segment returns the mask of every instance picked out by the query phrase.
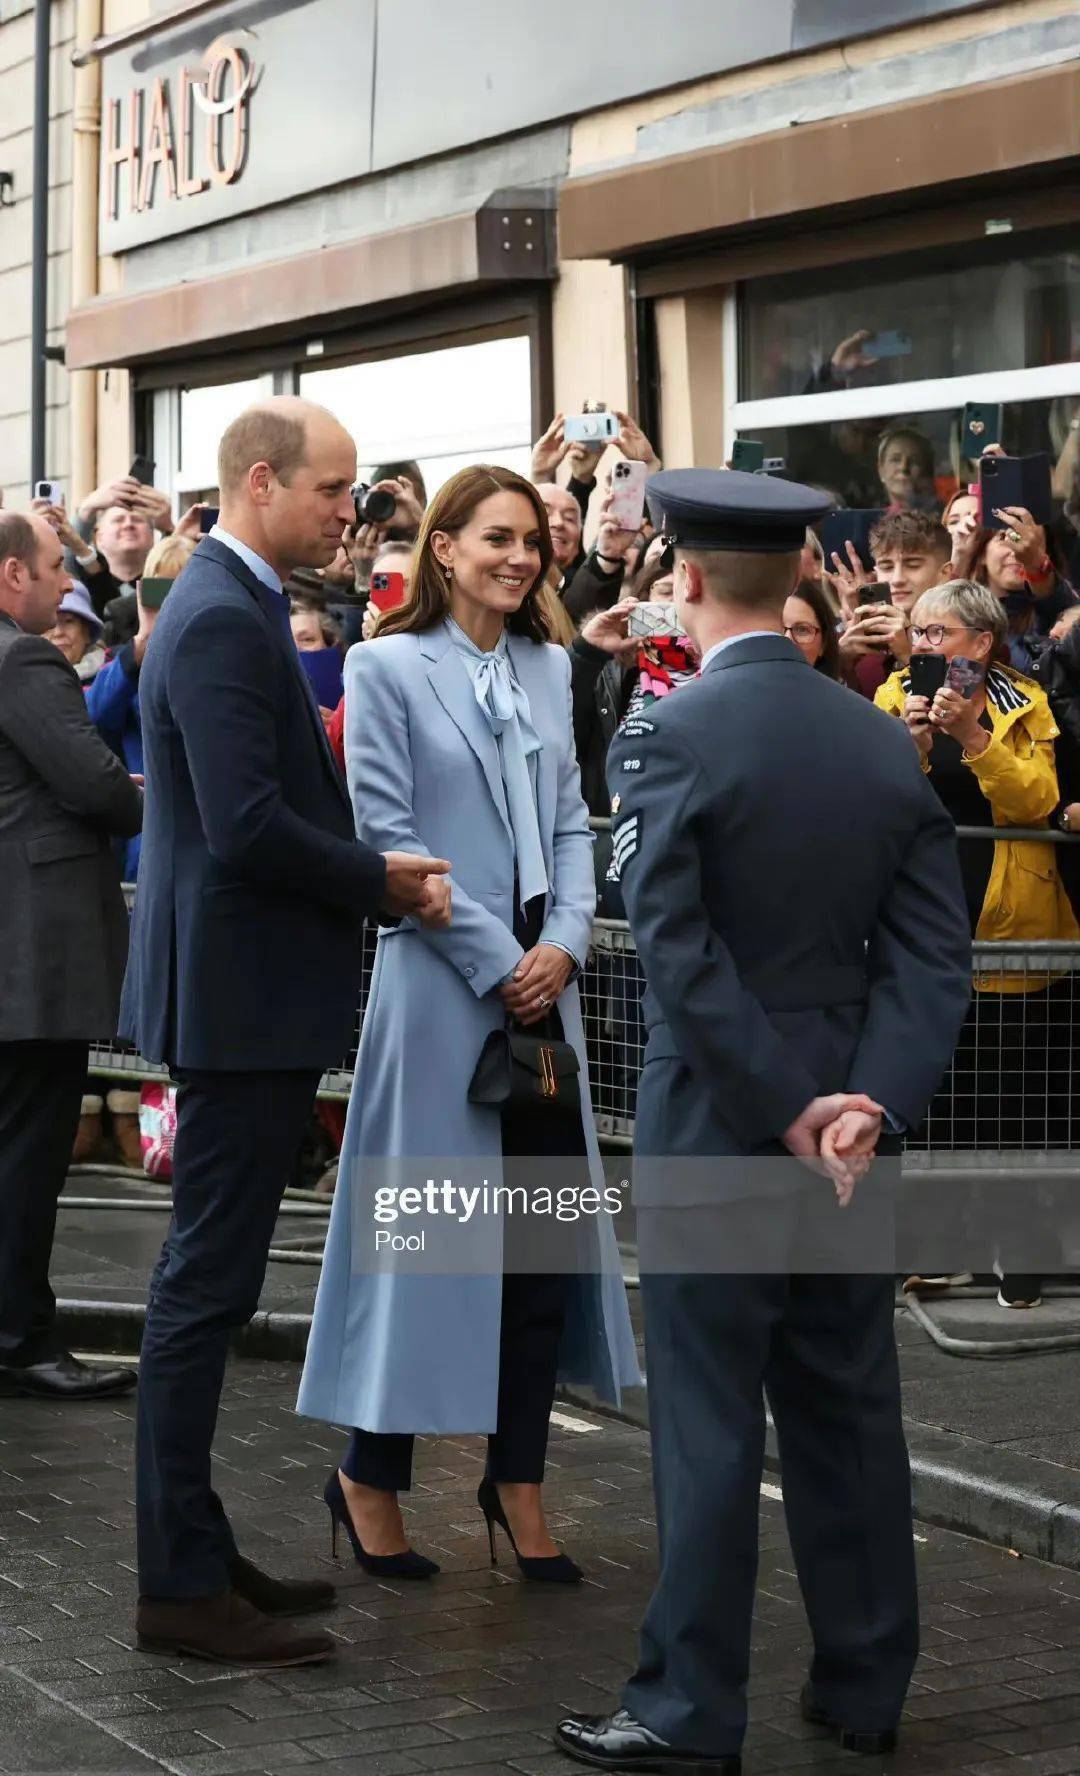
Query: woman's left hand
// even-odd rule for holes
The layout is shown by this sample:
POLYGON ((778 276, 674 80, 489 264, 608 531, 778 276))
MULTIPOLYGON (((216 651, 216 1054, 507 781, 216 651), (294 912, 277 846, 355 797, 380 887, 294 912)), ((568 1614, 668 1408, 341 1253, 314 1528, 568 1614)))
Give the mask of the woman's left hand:
POLYGON ((499 988, 500 995, 507 1010, 523 1025, 527 1027, 543 1019, 566 986, 573 968, 573 961, 567 952, 553 945, 540 943, 525 954, 510 980, 499 988))
POLYGON ((945 685, 936 693, 932 703, 929 718, 935 730, 944 732, 961 744, 965 752, 972 754, 981 753, 990 739, 989 733, 981 726, 978 713, 973 702, 945 685))

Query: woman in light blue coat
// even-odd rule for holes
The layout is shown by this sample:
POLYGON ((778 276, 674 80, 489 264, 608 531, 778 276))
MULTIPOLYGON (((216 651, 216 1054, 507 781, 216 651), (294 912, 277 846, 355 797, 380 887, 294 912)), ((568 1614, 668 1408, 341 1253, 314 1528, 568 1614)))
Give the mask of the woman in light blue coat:
POLYGON ((536 595, 553 558, 546 514, 533 486, 504 468, 470 468, 453 477, 429 507, 418 542, 410 603, 381 621, 376 640, 351 649, 346 662, 346 760, 359 837, 370 846, 445 856, 452 861, 452 917, 447 929, 423 931, 411 919, 380 933, 327 1243, 298 1405, 309 1416, 356 1426, 345 1459, 327 1483, 326 1502, 366 1569, 420 1579, 438 1568, 408 1547, 396 1496, 410 1485, 413 1435, 488 1432, 488 1467, 479 1495, 494 1553, 493 1524, 505 1527, 526 1576, 571 1583, 582 1574, 549 1538, 541 1497, 548 1420, 557 1377, 590 1384, 610 1402, 639 1377, 625 1294, 594 1132, 576 973, 585 962, 594 908, 592 841, 574 752, 568 655, 550 643, 536 595), (509 1020, 571 1043, 579 1062, 581 1116, 471 1103, 468 1090, 485 1039, 509 1020), (590 1186, 562 1254, 537 1275, 534 1248, 541 1224, 481 1207, 468 1215, 451 1192, 426 1198, 424 1221, 409 1219, 406 1188, 500 1186, 504 1158, 522 1161, 558 1155, 531 1178, 582 1204, 567 1180, 590 1186), (392 1246, 421 1230, 424 1255, 392 1246))

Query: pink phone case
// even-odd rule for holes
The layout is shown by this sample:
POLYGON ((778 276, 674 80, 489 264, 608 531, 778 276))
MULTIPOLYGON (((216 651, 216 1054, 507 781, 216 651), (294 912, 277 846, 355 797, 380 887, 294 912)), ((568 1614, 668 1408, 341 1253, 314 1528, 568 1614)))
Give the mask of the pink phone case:
POLYGON ((640 527, 644 514, 645 486, 649 473, 648 466, 644 463, 621 458, 613 467, 608 518, 620 528, 634 530, 640 527))

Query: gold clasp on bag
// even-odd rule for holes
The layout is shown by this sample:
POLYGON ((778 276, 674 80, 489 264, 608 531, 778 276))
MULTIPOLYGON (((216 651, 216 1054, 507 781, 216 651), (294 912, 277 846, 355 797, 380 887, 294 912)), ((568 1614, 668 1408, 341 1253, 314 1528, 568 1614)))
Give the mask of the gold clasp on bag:
POLYGON ((558 1095, 559 1083, 556 1071, 554 1049, 542 1045, 538 1052, 540 1072, 540 1092, 546 1098, 551 1099, 558 1095))

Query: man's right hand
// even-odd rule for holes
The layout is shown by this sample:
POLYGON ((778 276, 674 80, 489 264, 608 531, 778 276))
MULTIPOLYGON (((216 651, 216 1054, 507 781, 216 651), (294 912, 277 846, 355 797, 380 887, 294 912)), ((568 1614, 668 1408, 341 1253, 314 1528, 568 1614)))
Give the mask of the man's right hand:
POLYGON ((876 1151, 881 1132, 882 1114, 851 1108, 841 1112, 839 1117, 822 1131, 820 1142, 821 1160, 833 1178, 840 1207, 847 1207, 852 1199, 856 1182, 866 1171, 876 1151), (843 1167, 847 1167, 847 1176, 843 1176, 843 1167))
POLYGON ((833 1180, 839 1194, 842 1185, 847 1190, 849 1198, 859 1177, 863 1175, 869 1162, 861 1152, 848 1154, 834 1151, 832 1143, 826 1153, 823 1133, 852 1111, 880 1120, 884 1108, 864 1094, 837 1093, 814 1098, 781 1137, 783 1143, 796 1158, 812 1169, 825 1171, 833 1180))
POLYGON ((449 925, 451 916, 451 885, 438 879, 448 875, 452 867, 449 861, 397 851, 384 854, 387 867, 386 891, 382 905, 383 909, 395 917, 415 916, 426 929, 441 929, 449 925))
POLYGON ((564 416, 561 412, 556 414, 550 425, 533 447, 530 468, 530 478, 536 485, 554 481, 556 470, 572 448, 563 435, 564 416))

